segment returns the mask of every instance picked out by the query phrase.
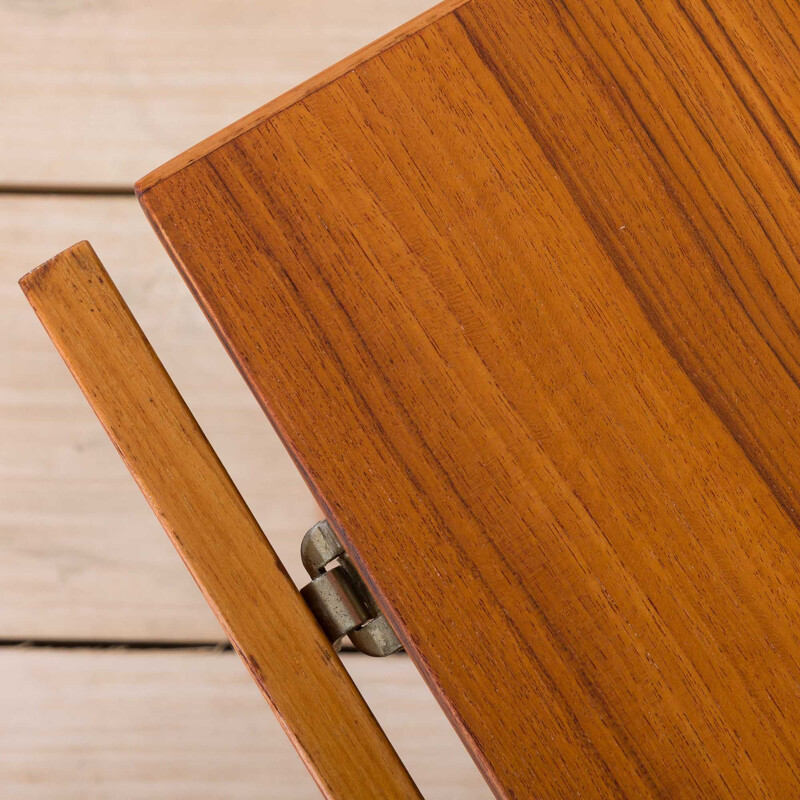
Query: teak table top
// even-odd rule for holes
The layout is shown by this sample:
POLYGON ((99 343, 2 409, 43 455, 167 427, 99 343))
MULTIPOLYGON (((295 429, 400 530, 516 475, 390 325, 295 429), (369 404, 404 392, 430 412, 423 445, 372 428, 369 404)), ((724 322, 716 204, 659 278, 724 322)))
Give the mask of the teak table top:
POLYGON ((148 215, 427 679, 498 795, 513 797, 796 797, 800 791, 800 435, 800 212, 800 22, 787 3, 737 0, 563 1, 472 0, 445 4, 150 174, 138 187, 148 215))

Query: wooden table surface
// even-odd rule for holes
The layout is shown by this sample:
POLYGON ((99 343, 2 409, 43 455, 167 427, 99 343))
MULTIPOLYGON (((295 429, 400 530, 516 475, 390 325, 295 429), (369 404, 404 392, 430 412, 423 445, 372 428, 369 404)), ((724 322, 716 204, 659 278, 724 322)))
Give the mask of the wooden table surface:
POLYGON ((498 795, 512 797, 793 797, 800 792, 799 638, 798 444, 794 423, 800 411, 798 124, 799 19, 780 3, 472 0, 450 3, 185 153, 140 182, 141 201, 184 276, 382 602, 410 652, 498 795))
MULTIPOLYGON (((318 800, 322 796, 236 654, 212 650, 158 649, 139 650, 33 649, 25 651, 0 649, 0 680, 4 689, 3 724, 0 728, 0 786, 6 796, 15 800, 155 800, 221 800, 318 800)), ((344 662, 385 731, 425 790, 426 800, 485 800, 491 796, 442 714, 432 714, 432 697, 406 656, 391 657, 377 668, 370 658, 345 655, 344 662)))

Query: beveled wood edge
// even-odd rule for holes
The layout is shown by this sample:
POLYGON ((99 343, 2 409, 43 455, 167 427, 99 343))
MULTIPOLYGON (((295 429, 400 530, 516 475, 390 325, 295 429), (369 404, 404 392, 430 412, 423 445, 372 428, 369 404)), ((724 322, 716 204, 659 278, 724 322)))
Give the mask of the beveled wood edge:
POLYGON ((20 278, 19 283, 36 314, 223 627, 230 640, 324 795, 330 798, 421 798, 418 789, 298 592, 90 244, 82 240, 20 278), (218 543, 220 533, 225 534, 225 553, 221 558, 218 543), (177 469, 173 459, 180 448, 177 469))
POLYGON ((153 170, 135 183, 136 196, 140 197, 154 186, 253 128, 351 71, 363 63, 389 49, 472 0, 444 0, 440 3, 314 76, 205 139, 153 170))

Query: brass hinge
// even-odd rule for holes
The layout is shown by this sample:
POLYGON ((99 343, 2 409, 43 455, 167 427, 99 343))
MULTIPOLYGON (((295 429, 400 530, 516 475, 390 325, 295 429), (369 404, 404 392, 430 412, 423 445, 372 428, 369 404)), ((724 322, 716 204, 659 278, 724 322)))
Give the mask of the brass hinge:
POLYGON ((301 589, 301 594, 328 638, 338 651, 343 636, 348 636, 355 647, 362 652, 372 656, 387 656, 402 649, 402 645, 328 522, 323 520, 312 527, 304 536, 301 546, 302 562, 312 581, 301 589), (329 568, 333 562, 339 562, 329 568))

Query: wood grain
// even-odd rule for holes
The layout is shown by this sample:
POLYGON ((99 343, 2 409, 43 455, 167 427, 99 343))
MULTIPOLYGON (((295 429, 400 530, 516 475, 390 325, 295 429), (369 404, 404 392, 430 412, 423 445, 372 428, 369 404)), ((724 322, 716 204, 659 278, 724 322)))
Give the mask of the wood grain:
MULTIPOLYGON (((0 683, 5 688, 0 743, 0 795, 17 800, 218 800, 316 800, 321 796, 273 716, 265 712, 259 693, 235 654, 181 650, 93 650, 0 648, 0 683)), ((348 653, 341 658, 428 800, 486 800, 491 794, 409 659, 401 656, 379 661, 348 653)))
POLYGON ((0 2, 0 187, 132 188, 135 178, 268 99, 287 90, 426 9, 431 0, 292 0, 172 0, 168 3, 144 3, 133 0, 46 0, 36 1, 0 2))
POLYGON ((236 127, 200 159, 142 183, 142 205, 292 453, 499 797, 794 797, 800 793, 800 641, 798 419, 800 415, 798 65, 799 18, 782 3, 473 0, 245 130, 236 127))
POLYGON ((27 297, 158 518, 212 607, 228 636, 324 794, 330 798, 420 797, 414 784, 285 571, 283 567, 90 245, 82 241, 25 276, 20 283, 27 297))
POLYGON ((19 274, 85 235, 102 258, 114 267, 114 280, 217 453, 296 584, 308 581, 299 559, 300 537, 322 516, 288 455, 148 226, 133 197, 0 196, 0 443, 0 640, 18 639, 173 642, 223 642, 224 634, 195 586, 17 286, 19 274))

